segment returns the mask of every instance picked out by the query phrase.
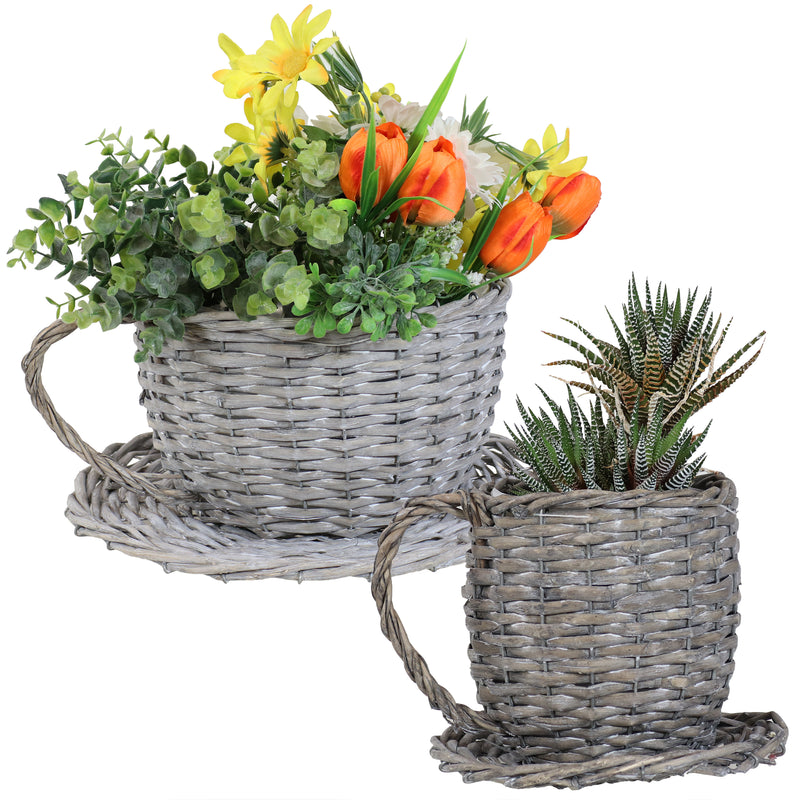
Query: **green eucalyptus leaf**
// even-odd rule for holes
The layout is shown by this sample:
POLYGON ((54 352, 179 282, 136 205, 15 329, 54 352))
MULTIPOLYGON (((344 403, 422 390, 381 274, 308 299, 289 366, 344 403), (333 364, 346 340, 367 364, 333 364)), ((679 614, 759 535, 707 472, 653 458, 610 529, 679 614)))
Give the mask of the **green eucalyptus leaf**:
POLYGON ((186 167, 186 178, 189 183, 194 184, 201 184, 207 179, 209 174, 207 165, 202 161, 197 161, 186 167))
POLYGON ((108 208, 103 208, 96 215, 89 225, 90 228, 100 236, 105 237, 111 235, 116 231, 118 223, 118 218, 116 213, 112 210, 108 208))
POLYGON ((55 237, 56 232, 54 222, 50 219, 46 219, 38 229, 38 237, 42 244, 48 249, 52 247, 55 237))
POLYGON ((269 261, 267 253, 263 251, 256 251, 249 254, 245 259, 245 268, 248 275, 253 276, 259 276, 266 268, 269 261))
POLYGON ((33 248, 35 244, 37 235, 35 229, 25 229, 18 232, 13 241, 13 248, 24 251, 33 248))
POLYGON ((272 297, 268 296, 263 290, 259 290, 248 297, 246 305, 246 311, 249 316, 255 316, 271 314, 277 311, 277 307, 272 297))
POLYGON ((193 272, 205 289, 214 289, 228 284, 235 280, 239 274, 236 262, 224 253, 222 249, 216 248, 196 257, 192 262, 193 272))
POLYGON ((189 146, 183 145, 178 152, 178 160, 181 166, 185 168, 196 162, 196 157, 194 152, 189 146))

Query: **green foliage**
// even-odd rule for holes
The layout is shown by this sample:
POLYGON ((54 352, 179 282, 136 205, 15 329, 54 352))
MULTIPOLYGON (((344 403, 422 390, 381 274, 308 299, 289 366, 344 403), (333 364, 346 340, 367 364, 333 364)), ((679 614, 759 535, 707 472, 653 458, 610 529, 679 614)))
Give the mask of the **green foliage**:
MULTIPOLYGON (((424 239, 414 239, 407 256, 399 243, 384 244, 377 241, 371 233, 364 234, 355 224, 348 231, 348 250, 339 256, 339 264, 330 266, 327 271, 317 264, 311 264, 311 313, 304 315, 296 324, 296 333, 303 335, 311 333, 318 338, 333 330, 345 334, 358 327, 374 340, 385 337, 394 326, 402 339, 409 340, 424 328, 436 326, 435 316, 420 309, 432 305, 442 292, 443 283, 438 272, 438 255, 427 246, 424 239)), ((296 315, 303 312, 295 306, 296 315)))
POLYGON ((608 313, 617 341, 615 345, 594 336, 576 322, 565 320, 578 329, 589 341, 594 349, 563 336, 551 333, 547 334, 571 346, 581 354, 584 360, 560 360, 548 364, 573 366, 583 371, 589 381, 568 380, 571 385, 592 393, 628 423, 636 413, 645 425, 658 408, 662 409, 665 427, 696 412, 721 394, 751 366, 760 353, 760 348, 745 363, 735 366, 765 335, 762 331, 717 367, 717 360, 731 322, 721 329, 721 317, 714 318, 710 311, 711 293, 702 299, 696 311, 697 291, 688 292, 684 304, 679 291, 674 301, 670 300, 667 288, 660 285, 653 300, 648 283, 643 303, 634 279, 630 279, 621 325, 608 313))
POLYGON ((516 455, 528 468, 519 468, 515 474, 522 486, 521 491, 546 492, 564 492, 583 489, 596 489, 608 491, 678 489, 690 486, 703 463, 705 456, 694 456, 708 432, 708 427, 696 437, 686 425, 688 413, 668 429, 664 423, 664 403, 658 403, 650 420, 639 419, 638 406, 629 423, 620 418, 606 416, 600 398, 596 398, 588 416, 579 405, 568 386, 568 407, 565 412, 540 388, 550 412, 541 407, 537 413, 516 400, 523 424, 508 429, 516 448, 516 455))
POLYGON ((489 114, 486 106, 488 98, 484 98, 481 102, 471 114, 467 113, 466 99, 465 97, 460 126, 461 131, 469 131, 471 135, 471 142, 476 143, 482 140, 489 138, 488 134, 491 127, 488 122, 488 118, 489 114))
POLYGON ((323 131, 288 143, 288 162, 266 187, 255 176, 255 160, 224 166, 229 150, 216 154, 223 167, 211 170, 188 146, 176 147, 148 132, 153 148, 138 156, 119 132, 102 134, 90 144, 101 146, 100 164, 84 184, 75 172, 60 176, 66 200, 44 197, 26 213, 35 224, 20 231, 13 239, 10 266, 35 263, 38 270, 56 264, 74 289, 62 302, 50 300, 64 320, 84 327, 96 323, 106 330, 132 319, 144 323, 137 360, 160 352, 166 340, 184 336, 183 320, 204 308, 231 308, 242 320, 275 313, 298 316, 297 331, 321 336, 333 331, 346 334, 355 326, 378 340, 395 327, 401 338, 410 339, 424 327, 436 325, 433 314, 420 310, 439 299, 454 297, 470 283, 461 274, 440 267, 440 256, 446 264, 461 246, 459 222, 439 229, 406 229, 388 222, 364 236, 354 225, 357 210, 354 202, 339 196, 337 140, 323 131))
POLYGON ((336 196, 339 192, 338 182, 339 160, 336 154, 328 151, 325 141, 319 140, 307 142, 303 139, 298 137, 291 142, 298 151, 296 162, 300 170, 301 178, 305 184, 317 190, 324 189, 330 187, 330 197, 336 196))
POLYGON ((321 250, 328 250, 334 246, 343 242, 348 229, 349 216, 346 210, 333 208, 326 205, 315 205, 313 200, 309 200, 304 208, 303 213, 298 215, 296 222, 297 228, 305 234, 309 247, 321 250))
POLYGON ((265 251, 257 251, 249 256, 246 261, 248 277, 237 289, 232 301, 234 310, 240 318, 246 319, 276 312, 280 305, 292 306, 299 312, 304 310, 308 303, 311 283, 304 265, 298 265, 294 254, 290 251, 284 251, 269 260, 265 251))
POLYGON ((193 253, 202 253, 217 245, 226 244, 234 240, 236 232, 230 216, 226 215, 222 205, 219 188, 215 188, 205 195, 196 195, 177 206, 178 218, 181 229, 180 240, 193 253))

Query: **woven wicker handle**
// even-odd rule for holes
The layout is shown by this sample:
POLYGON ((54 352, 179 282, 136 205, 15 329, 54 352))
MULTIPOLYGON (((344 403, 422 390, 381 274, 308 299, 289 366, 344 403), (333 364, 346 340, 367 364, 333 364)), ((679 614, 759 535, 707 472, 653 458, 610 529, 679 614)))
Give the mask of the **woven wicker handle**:
POLYGON ((185 492, 160 488, 140 475, 99 452, 86 443, 73 428, 59 415, 42 383, 42 369, 45 354, 53 344, 65 338, 75 330, 77 326, 57 320, 42 331, 33 339, 30 352, 23 358, 22 367, 25 373, 26 386, 35 407, 62 443, 87 463, 108 478, 137 492, 146 494, 161 502, 173 504, 177 500, 188 500, 192 496, 185 492))
POLYGON ((447 720, 465 730, 475 732, 486 731, 501 732, 501 728, 483 714, 455 701, 452 695, 434 679, 424 659, 411 644, 402 623, 393 606, 392 595, 391 565, 398 551, 402 537, 408 527, 422 516, 449 513, 463 519, 486 524, 484 516, 486 512, 479 493, 458 492, 411 500, 383 532, 379 540, 371 584, 371 590, 380 614, 382 631, 390 641, 405 665, 406 671, 419 688, 428 698, 432 707, 441 711, 447 720))

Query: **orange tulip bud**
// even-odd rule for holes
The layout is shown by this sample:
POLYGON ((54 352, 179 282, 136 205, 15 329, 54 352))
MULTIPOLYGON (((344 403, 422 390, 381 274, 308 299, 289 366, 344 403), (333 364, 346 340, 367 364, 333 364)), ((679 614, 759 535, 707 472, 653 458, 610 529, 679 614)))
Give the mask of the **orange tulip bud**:
POLYGON ((429 226, 440 226, 451 222, 463 203, 466 189, 466 176, 463 162, 455 156, 452 143, 444 137, 440 137, 436 140, 425 143, 416 162, 399 192, 398 197, 425 197, 432 198, 442 205, 426 200, 417 199, 408 201, 399 210, 405 224, 417 224, 429 226))
POLYGON ((484 264, 501 273, 508 273, 528 266, 542 251, 549 240, 551 234, 552 218, 539 203, 534 202, 528 192, 523 192, 514 200, 503 207, 480 253, 480 257, 484 264))
POLYGON ((549 212, 553 218, 552 237, 560 239, 567 239, 576 236, 583 228, 599 203, 601 195, 601 185, 599 179, 587 173, 580 171, 566 177, 549 176, 547 180, 546 191, 541 203, 549 212))
MULTIPOLYGON (((379 182, 376 200, 380 200, 405 165, 408 153, 408 146, 402 130, 396 123, 386 122, 376 127, 376 166, 379 170, 379 182)), ((356 201, 360 196, 362 174, 368 133, 367 129, 361 128, 346 143, 340 161, 339 179, 343 192, 348 199, 356 201)))

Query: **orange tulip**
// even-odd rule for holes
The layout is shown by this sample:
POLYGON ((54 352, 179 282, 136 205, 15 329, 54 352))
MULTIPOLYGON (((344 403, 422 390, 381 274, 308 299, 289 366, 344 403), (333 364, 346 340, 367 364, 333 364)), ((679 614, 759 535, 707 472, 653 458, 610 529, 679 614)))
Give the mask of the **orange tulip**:
MULTIPOLYGON (((408 147, 402 129, 394 123, 386 122, 376 127, 376 166, 379 170, 379 181, 376 201, 381 199, 389 187, 404 167, 407 159, 408 147)), ((360 196, 362 174, 368 133, 367 129, 361 128, 346 143, 340 161, 339 180, 345 197, 357 202, 360 196)))
POLYGON ((416 162, 399 192, 398 197, 423 197, 432 198, 442 205, 426 200, 417 199, 408 201, 399 210, 405 224, 417 224, 429 226, 440 226, 451 222, 463 203, 466 189, 466 176, 463 162, 455 156, 452 143, 444 137, 440 137, 436 140, 425 143, 416 162))
POLYGON ((528 192, 524 192, 502 208, 488 237, 480 252, 480 257, 484 264, 501 273, 508 273, 528 266, 542 251, 549 240, 551 234, 552 218, 539 203, 534 202, 528 192))
POLYGON ((547 209, 553 218, 552 237, 560 239, 567 239, 576 236, 583 228, 599 203, 601 195, 601 185, 599 179, 587 173, 580 171, 566 177, 548 176, 545 194, 540 204, 547 209))

